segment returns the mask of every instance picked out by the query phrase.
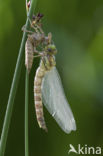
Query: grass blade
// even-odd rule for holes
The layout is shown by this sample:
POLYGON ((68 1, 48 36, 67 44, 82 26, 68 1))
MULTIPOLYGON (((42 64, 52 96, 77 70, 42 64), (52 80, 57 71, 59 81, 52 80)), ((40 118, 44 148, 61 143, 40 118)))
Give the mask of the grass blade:
POLYGON ((29 96, 29 75, 27 69, 26 71, 25 84, 25 156, 29 156, 29 145, 28 132, 28 110, 29 96))
MULTIPOLYGON (((24 32, 23 37, 22 39, 20 48, 18 57, 15 70, 13 79, 10 91, 8 102, 6 112, 3 126, 1 135, 0 146, 0 156, 4 156, 4 153, 6 145, 7 138, 9 127, 12 114, 13 107, 15 95, 16 95, 16 92, 18 84, 21 71, 23 61, 24 53, 24 49, 26 38, 26 32, 24 32)), ((32 0, 31 3, 31 5, 29 13, 29 17, 31 17, 34 11, 36 5, 36 1, 38 0, 32 0)), ((27 18, 26 25, 26 29, 30 28, 29 27, 29 21, 27 18)))

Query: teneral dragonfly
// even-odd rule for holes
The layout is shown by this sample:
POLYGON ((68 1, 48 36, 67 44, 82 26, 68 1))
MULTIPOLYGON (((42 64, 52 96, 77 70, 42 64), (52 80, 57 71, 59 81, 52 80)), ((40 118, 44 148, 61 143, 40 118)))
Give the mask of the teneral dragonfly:
MULTIPOLYGON (((76 125, 74 117, 65 95, 64 92, 60 78, 60 77, 56 68, 55 54, 57 53, 57 50, 55 46, 52 41, 51 37, 52 37, 50 32, 48 35, 49 36, 46 36, 38 23, 38 20, 34 20, 41 16, 39 15, 41 14, 37 14, 31 25, 36 30, 30 35, 29 35, 28 39, 32 46, 30 50, 32 51, 31 49, 34 49, 33 52, 31 53, 38 54, 33 56, 32 59, 35 57, 39 57, 41 58, 39 68, 38 66, 34 80, 34 97, 36 114, 37 120, 40 127, 47 131, 47 129, 44 117, 43 110, 42 101, 43 103, 49 112, 53 117, 59 125, 64 132, 69 133, 73 130, 76 130, 76 125), (37 41, 38 37, 37 38, 34 36, 39 36, 39 44, 35 45, 34 43, 37 41), (40 52, 37 49, 38 45, 42 47, 40 52), (32 43, 30 39, 31 37, 32 41, 32 43)), ((26 54, 25 58, 27 59, 27 53, 28 53, 29 56, 29 52, 25 53, 26 54)), ((30 72, 30 69, 32 65, 31 65, 29 69, 30 72)), ((27 43, 26 41, 26 45, 27 47, 27 43)))

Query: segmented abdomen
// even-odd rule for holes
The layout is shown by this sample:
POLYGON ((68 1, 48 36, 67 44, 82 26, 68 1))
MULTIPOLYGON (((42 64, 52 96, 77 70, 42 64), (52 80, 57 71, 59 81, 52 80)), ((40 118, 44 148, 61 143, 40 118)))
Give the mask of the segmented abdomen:
POLYGON ((25 45, 25 65, 29 73, 31 69, 32 68, 33 60, 33 46, 30 40, 28 38, 25 45))
POLYGON ((40 127, 41 128, 43 128, 46 132, 47 130, 47 129, 45 121, 43 112, 42 97, 41 88, 42 80, 45 74, 45 69, 40 66, 41 67, 37 67, 39 68, 37 69, 35 78, 34 83, 34 92, 35 106, 37 120, 40 127))

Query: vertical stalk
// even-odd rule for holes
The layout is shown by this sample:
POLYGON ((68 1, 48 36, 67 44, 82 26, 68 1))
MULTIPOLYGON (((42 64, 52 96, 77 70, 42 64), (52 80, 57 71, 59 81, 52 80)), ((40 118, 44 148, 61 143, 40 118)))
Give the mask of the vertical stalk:
MULTIPOLYGON (((26 38, 26 32, 24 32, 23 37, 22 39, 20 48, 17 61, 15 70, 13 79, 10 91, 9 96, 7 107, 5 116, 3 125, 1 137, 0 144, 0 156, 4 156, 4 155, 6 144, 8 132, 11 119, 12 113, 13 108, 14 100, 15 97, 18 84, 21 71, 23 61, 24 55, 24 49, 26 38)), ((30 11, 29 12, 28 16, 31 17, 35 8, 36 4, 36 1, 38 0, 32 0, 31 3, 30 11)), ((26 29, 30 28, 29 27, 29 21, 27 18, 26 25, 26 29)))
POLYGON ((29 145, 28 132, 28 110, 29 96, 29 75, 27 69, 26 70, 25 83, 25 156, 29 156, 29 145))

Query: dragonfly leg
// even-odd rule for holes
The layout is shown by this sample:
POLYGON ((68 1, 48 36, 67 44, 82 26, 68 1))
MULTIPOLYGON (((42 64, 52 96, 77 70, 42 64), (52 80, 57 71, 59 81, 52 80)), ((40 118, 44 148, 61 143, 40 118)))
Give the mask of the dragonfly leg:
POLYGON ((34 54, 38 54, 35 56, 33 57, 40 57, 44 56, 43 53, 36 50, 35 49, 34 54))
POLYGON ((25 28, 25 24, 22 28, 22 31, 27 32, 33 34, 35 32, 30 31, 25 28))
POLYGON ((28 15, 28 19, 30 23, 31 27, 32 28, 37 32, 35 33, 39 33, 38 28, 35 27, 36 25, 36 23, 34 27, 33 25, 33 24, 29 16, 28 15))
POLYGON ((35 28, 32 24, 31 27, 37 32, 35 33, 40 33, 38 30, 38 29, 35 24, 35 28))
POLYGON ((32 56, 35 58, 38 57, 41 57, 41 55, 32 56))
POLYGON ((38 55, 34 55, 34 59, 36 57, 43 57, 43 53, 38 51, 33 51, 35 52, 33 53, 38 55))
POLYGON ((39 51, 36 50, 36 47, 34 47, 34 51, 33 52, 37 54, 39 54, 39 51))
POLYGON ((39 56, 44 56, 44 53, 35 49, 37 48, 35 46, 34 49, 33 53, 36 54, 41 55, 39 56))
POLYGON ((42 34, 44 34, 43 30, 42 29, 39 25, 36 24, 36 27, 39 29, 42 34))

